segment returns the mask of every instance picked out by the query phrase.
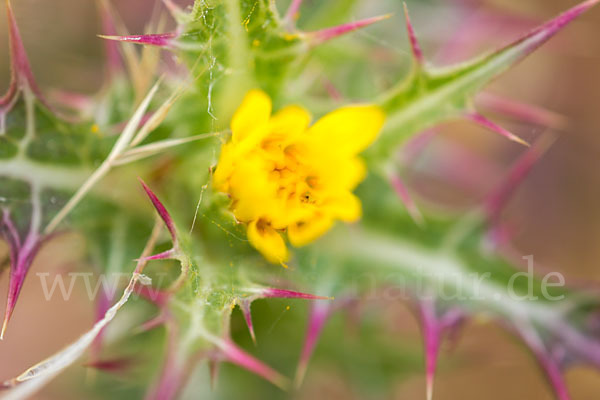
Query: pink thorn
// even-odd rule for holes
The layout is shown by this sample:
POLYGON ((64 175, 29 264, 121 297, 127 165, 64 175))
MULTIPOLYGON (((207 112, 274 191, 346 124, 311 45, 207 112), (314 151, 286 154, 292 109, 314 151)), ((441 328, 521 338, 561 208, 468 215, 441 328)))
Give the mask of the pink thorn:
POLYGON ((559 364, 552 356, 539 336, 532 327, 526 324, 518 327, 516 324, 514 327, 525 343, 530 349, 538 360, 540 366, 546 374, 549 382, 555 392, 556 397, 560 400, 570 400, 570 398, 566 385, 562 376, 561 368, 559 364))
POLYGON ((59 90, 52 90, 49 97, 54 101, 59 103, 64 106, 79 112, 85 112, 89 110, 93 109, 94 104, 94 100, 89 96, 84 95, 72 92, 65 91, 59 90))
POLYGON ((213 389, 216 387, 216 383, 218 378, 219 370, 219 365, 220 365, 218 361, 214 359, 209 359, 208 362, 209 371, 210 379, 210 383, 211 389, 215 390, 213 389))
POLYGON ((143 261, 162 260, 169 259, 173 259, 175 253, 174 249, 170 249, 163 252, 140 259, 134 260, 136 261, 145 260, 143 261))
POLYGON ((556 129, 563 129, 567 123, 565 117, 561 115, 537 106, 519 102, 515 100, 484 92, 479 95, 478 99, 481 105, 491 110, 520 120, 525 122, 556 129))
POLYGON ((587 0, 575 6, 549 21, 533 30, 529 33, 513 42, 501 49, 496 54, 499 52, 507 51, 524 43, 530 40, 532 42, 528 44, 516 60, 522 59, 542 45, 564 27, 589 9, 597 4, 600 0, 587 0))
POLYGON ((525 146, 530 146, 527 142, 515 135, 506 129, 497 124, 478 113, 471 113, 467 114, 467 118, 472 121, 505 137, 512 141, 516 142, 525 146))
MULTIPOLYGON (((114 75, 122 70, 123 65, 118 45, 112 41, 105 41, 105 49, 106 53, 108 70, 110 75, 114 75)), ((100 1, 100 13, 102 30, 109 35, 117 35, 117 32, 111 11, 107 1, 100 1)))
POLYGON ((365 19, 358 21, 352 22, 329 28, 327 28, 317 31, 304 33, 308 37, 312 44, 317 45, 350 32, 360 29, 372 24, 389 18, 392 14, 385 14, 387 15, 378 16, 365 19))
POLYGON ((163 47, 167 47, 171 46, 173 41, 177 36, 177 34, 173 32, 168 32, 170 33, 155 34, 133 35, 121 36, 101 35, 97 35, 104 39, 123 42, 154 46, 163 47))
POLYGON ((295 20, 299 15, 299 9, 303 1, 304 0, 292 0, 291 4, 286 12, 284 19, 291 22, 295 20))
POLYGON ((427 400, 431 400, 433 396, 433 385, 440 345, 443 336, 447 330, 455 330, 459 324, 463 321, 463 315, 462 311, 455 309, 448 310, 442 317, 438 317, 436 311, 434 301, 430 299, 424 299, 419 302, 419 310, 421 318, 421 322, 424 339, 425 351, 426 377, 426 396, 427 400))
POLYGON ((427 146, 433 141, 433 138, 439 133, 433 129, 429 129, 422 132, 408 141, 402 150, 402 155, 408 165, 420 154, 424 151, 427 146))
POLYGON ((139 296, 161 308, 167 305, 173 294, 170 292, 151 287, 152 286, 139 285, 135 287, 135 293, 139 296))
POLYGON ((177 233, 172 219, 170 215, 162 203, 140 177, 140 182, 162 220, 163 220, 170 234, 175 246, 177 243, 177 233))
POLYGON ((323 79, 323 84, 325 88, 325 89, 331 98, 337 102, 343 101, 343 97, 339 91, 333 84, 332 82, 327 79, 323 79))
POLYGON ((411 217, 416 224, 420 226, 424 226, 424 220, 422 215, 413 200, 405 185, 399 177, 394 175, 389 178, 392 186, 399 197, 407 209, 411 217))
POLYGON ((257 343, 254 329, 252 320, 251 309, 251 301, 244 300, 240 302, 240 307, 242 312, 251 337, 255 345, 257 343))
MULTIPOLYGON (((96 317, 95 322, 100 321, 104 316, 111 305, 111 299, 108 294, 106 290, 100 290, 99 296, 98 300, 96 304, 96 317)), ((103 343, 104 341, 105 329, 102 329, 98 334, 94 340, 90 349, 90 356, 91 360, 90 363, 92 364, 99 361, 103 343)))
POLYGON ((11 318, 18 298, 24 282, 25 277, 25 273, 19 273, 11 271, 9 282, 9 286, 8 297, 6 305, 5 314, 2 326, 0 333, 0 340, 3 339, 9 322, 11 318))
POLYGON ((228 361, 258 375, 284 390, 289 386, 288 379, 241 349, 234 343, 228 339, 219 343, 219 346, 225 357, 228 361))
POLYGON ((547 135, 538 140, 532 147, 522 154, 512 167, 505 181, 501 184, 499 188, 489 195, 485 206, 488 216, 493 219, 497 219, 499 214, 510 198, 529 173, 533 167, 554 142, 557 138, 551 135, 547 135))
POLYGON ((17 252, 21 247, 21 239, 16 227, 12 221, 9 211, 6 209, 4 209, 2 215, 2 224, 0 224, 0 227, 5 226, 8 235, 4 235, 7 241, 11 248, 11 250, 15 251, 14 255, 16 256, 17 252))
POLYGON ((146 395, 145 400, 168 400, 175 399, 180 388, 185 375, 182 364, 179 359, 178 348, 177 328, 172 324, 167 326, 167 345, 165 358, 159 380, 157 385, 146 395))
POLYGON ((84 363, 83 366, 86 367, 97 369, 102 371, 121 374, 125 370, 129 369, 135 364, 133 359, 129 358, 114 358, 116 359, 101 360, 97 360, 84 363))
POLYGON ((437 56, 438 61, 444 64, 456 63, 468 57, 477 47, 482 41, 498 35, 499 30, 509 32, 530 30, 532 26, 536 26, 541 23, 539 19, 529 18, 512 14, 508 15, 501 15, 499 10, 486 11, 478 8, 481 4, 471 4, 466 7, 467 12, 462 12, 461 24, 458 29, 441 48, 437 56))
POLYGON ((559 400, 570 400, 570 396, 565 382, 562 376, 562 371, 558 366, 550 357, 546 356, 542 356, 538 355, 538 359, 542 367, 546 373, 549 381, 555 392, 555 394, 559 400))
POLYGON ((440 331, 435 314, 435 309, 432 303, 426 302, 422 302, 420 309, 423 333, 424 337, 425 351, 426 377, 426 396, 427 400, 431 400, 433 395, 433 385, 439 350, 440 338, 440 331))
POLYGON ((321 300, 332 300, 332 297, 314 295, 300 292, 282 289, 270 288, 265 288, 262 292, 260 297, 265 298, 296 298, 300 299, 321 300))
POLYGON ((12 62, 13 72, 19 84, 28 84, 33 91, 38 92, 30 65, 14 15, 10 1, 7 1, 7 10, 9 26, 10 43, 12 62))
POLYGON ((492 248, 499 248, 505 245, 510 243, 515 236, 515 229, 507 223, 502 223, 498 221, 498 213, 495 215, 490 215, 490 219, 493 220, 494 224, 490 229, 487 234, 487 238, 490 244, 492 244, 492 248))
MULTIPOLYGON (((5 314, 0 334, 0 339, 2 341, 13 312, 25 279, 34 258, 44 241, 40 240, 37 232, 30 231, 25 240, 23 241, 22 246, 16 247, 15 240, 9 240, 11 259, 11 265, 8 294, 6 305, 5 314)), ((10 235, 18 235, 6 210, 3 215, 2 225, 7 227, 10 235)))
POLYGON ((407 29, 409 39, 413 56, 417 64, 421 67, 424 63, 424 57, 420 46, 410 19, 407 4, 403 3, 407 29))
POLYGON ((7 93, 2 97, 0 97, 0 113, 9 108, 13 101, 14 97, 21 88, 25 86, 29 88, 48 109, 51 109, 43 97, 35 81, 25 49, 22 40, 14 15, 10 1, 7 0, 7 15, 8 19, 12 75, 10 85, 7 93))
POLYGON ((328 303, 314 303, 312 307, 303 347, 300 359, 298 363, 294 384, 296 388, 300 387, 304 379, 310 358, 311 358, 317 343, 319 337, 325 324, 331 313, 331 305, 328 303))
POLYGON ((169 321, 168 314, 164 312, 161 312, 160 314, 153 318, 145 322, 141 325, 139 327, 137 330, 140 332, 146 332, 156 328, 160 326, 164 325, 169 321))
POLYGON ((164 5, 168 9, 172 16, 176 19, 177 16, 184 13, 184 11, 177 5, 171 0, 162 0, 164 5))

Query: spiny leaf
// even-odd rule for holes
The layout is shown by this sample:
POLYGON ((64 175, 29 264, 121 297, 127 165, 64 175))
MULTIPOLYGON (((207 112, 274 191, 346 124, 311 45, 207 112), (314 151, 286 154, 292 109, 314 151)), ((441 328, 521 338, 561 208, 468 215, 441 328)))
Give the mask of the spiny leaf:
POLYGON ((101 165, 96 169, 56 215, 52 219, 45 228, 45 233, 51 233, 62 221, 73 208, 76 207, 83 198, 94 186, 99 181, 110 171, 113 165, 128 147, 135 134, 139 124, 150 102, 156 93, 159 83, 157 82, 147 95, 125 127, 122 133, 112 148, 109 154, 101 165))
MULTIPOLYGON (((9 389, 4 391, 4 398, 27 398, 35 393, 83 355, 103 329, 113 320, 117 313, 129 299, 134 290, 137 283, 148 283, 148 278, 142 274, 146 261, 139 261, 131 278, 120 299, 111 307, 107 310, 102 319, 96 322, 92 328, 71 344, 47 359, 33 366, 15 378, 5 381, 2 386, 9 389)), ((156 228, 153 234, 149 239, 140 259, 145 257, 153 248, 159 232, 156 228)))
POLYGON ((414 134, 446 120, 457 117, 466 111, 474 95, 487 83, 520 61, 552 37, 570 22, 598 3, 598 0, 588 0, 574 7, 506 46, 494 52, 476 59, 454 66, 441 69, 422 67, 416 70, 407 81, 400 83, 381 98, 380 103, 388 113, 387 127, 368 154, 381 160, 388 157, 402 141, 414 134))

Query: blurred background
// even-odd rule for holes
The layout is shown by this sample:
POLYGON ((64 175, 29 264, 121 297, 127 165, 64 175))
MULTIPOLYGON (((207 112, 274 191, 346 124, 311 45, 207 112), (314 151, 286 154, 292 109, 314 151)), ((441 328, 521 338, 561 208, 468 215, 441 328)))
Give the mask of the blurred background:
MULTIPOLYGON (((562 272, 571 284, 595 288, 600 282, 600 42, 600 7, 595 8, 564 30, 553 40, 491 85, 488 91, 544 108, 565 117, 564 128, 554 130, 560 138, 540 161, 510 203, 503 218, 518 224, 514 243, 521 254, 532 254, 544 268, 562 272)), ((13 0, 13 6, 38 84, 46 94, 55 89, 91 94, 101 88, 104 76, 103 43, 96 35, 102 32, 94 0, 13 0)), ((563 0, 430 0, 408 2, 412 18, 428 59, 441 65, 463 59, 508 42, 540 23, 577 3, 563 0)), ((442 351, 435 387, 435 399, 549 399, 554 398, 535 362, 522 346, 496 325, 475 320, 466 326, 461 337, 442 351)), ((65 301, 56 296, 50 302, 44 301, 37 272, 65 273, 80 267, 83 248, 74 237, 63 237, 35 262, 24 288, 7 337, 0 345, 0 381, 13 376, 75 339, 93 323, 94 305, 86 298, 81 281, 74 288, 76 295, 65 301)), ((441 172, 442 160, 408 166, 410 185, 422 200, 467 207, 495 186, 522 149, 482 129, 460 121, 439 127, 429 149, 429 157, 459 142, 461 149, 453 157, 462 157, 465 147, 471 155, 491 160, 489 169, 473 172, 467 182, 449 182, 441 172)), ((390 393, 360 392, 332 365, 309 368, 304 388, 292 397, 300 399, 424 399, 424 374, 411 372, 398 376, 390 393)), ((356 7, 355 18, 393 12, 392 18, 356 35, 377 49, 370 59, 383 69, 410 62, 399 0, 368 0, 356 7)), ((403 348, 420 363, 421 341, 417 323, 404 304, 374 304, 372 312, 383 316, 377 324, 382 334, 399 344, 399 357, 403 348)), ((158 11, 152 0, 120 0, 112 1, 131 33, 141 33, 153 13, 158 11)), ((600 372, 584 368, 569 370, 567 380, 573 399, 597 399, 600 392, 600 372)), ((276 329, 264 328, 263 337, 285 331, 285 320, 306 315, 306 305, 299 303, 283 314, 283 303, 259 306, 280 320, 276 329)), ((6 90, 10 75, 6 22, 0 18, 0 89, 6 90)), ((528 141, 553 128, 531 126, 488 113, 492 117, 528 141)), ((37 396, 41 399, 65 399, 65 389, 74 383, 62 377, 37 396)), ((370 359, 369 348, 349 347, 348 352, 364 352, 365 369, 384 362, 370 359)), ((0 276, 0 305, 4 302, 8 278, 6 273, 0 276)), ((290 354, 298 351, 301 343, 290 343, 290 354)), ((309 9, 315 0, 306 0, 303 9, 309 9)), ((330 327, 325 334, 335 335, 335 327, 330 327)), ((0 243, 0 254, 6 251, 0 243)))

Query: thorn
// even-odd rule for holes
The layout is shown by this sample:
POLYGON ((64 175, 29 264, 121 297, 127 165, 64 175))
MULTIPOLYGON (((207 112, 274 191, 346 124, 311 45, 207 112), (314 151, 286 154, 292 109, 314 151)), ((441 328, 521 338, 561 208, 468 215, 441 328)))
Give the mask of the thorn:
POLYGON ((515 59, 513 64, 521 60, 538 48, 546 42, 559 31, 572 21, 597 4, 600 0, 587 0, 573 7, 521 37, 491 55, 493 57, 503 52, 516 50, 518 47, 522 47, 515 59))
POLYGON ((431 400, 433 393, 433 386, 440 341, 440 330, 436 320, 434 305, 429 303, 422 303, 420 307, 421 319, 424 339, 425 349, 426 379, 426 387, 427 399, 431 400))
POLYGON ((431 400, 433 396, 434 377, 437 365, 437 361, 441 342, 448 330, 456 330, 464 320, 464 314, 458 309, 451 309, 446 311, 441 317, 437 315, 435 303, 432 299, 421 299, 418 304, 425 349, 426 387, 427 400, 431 400))
POLYGON ((308 325, 300 358, 298 363, 294 380, 294 386, 296 389, 300 388, 305 376, 308 365, 313 353, 320 335, 325 324, 331 313, 331 307, 329 303, 315 303, 311 309, 308 325))
MULTIPOLYGON (((135 291, 137 295, 154 304, 160 308, 164 310, 164 306, 168 303, 172 296, 172 293, 158 288, 154 288, 150 286, 140 285, 141 286, 136 286, 135 291)), ((165 315, 165 321, 167 316, 165 315)))
POLYGON ((323 85, 325 89, 329 95, 334 101, 339 102, 343 101, 343 97, 339 90, 334 86, 332 82, 326 79, 323 79, 323 85))
POLYGON ((105 360, 101 360, 89 361, 83 364, 84 367, 91 368, 107 372, 116 373, 123 373, 124 370, 127 370, 135 364, 134 360, 131 358, 122 357, 124 358, 118 358, 105 360))
POLYGON ((402 150, 402 162, 406 165, 410 165, 425 149, 433 141, 434 137, 438 135, 437 131, 433 129, 428 129, 420 133, 405 144, 402 150))
MULTIPOLYGON (((122 71, 123 65, 119 49, 117 44, 111 41, 105 41, 105 50, 106 54, 108 71, 110 76, 113 76, 122 71)), ((102 30, 107 34, 112 35, 116 35, 117 31, 113 17, 113 12, 109 3, 107 0, 98 0, 102 30)))
POLYGON ((537 106, 520 102, 512 99, 497 95, 484 92, 477 96, 477 99, 481 105, 493 111, 525 122, 534 124, 559 130, 564 129, 567 124, 567 118, 564 116, 537 106))
POLYGON ((261 290, 262 298, 293 298, 315 300, 333 300, 333 297, 325 296, 320 296, 294 291, 282 289, 270 288, 265 289, 261 290))
POLYGON ((522 324, 514 324, 513 328, 517 332, 536 358, 541 368, 545 373, 549 383, 555 391, 556 398, 560 400, 571 400, 564 380, 559 362, 552 355, 548 350, 545 344, 539 335, 531 325, 527 323, 522 324))
POLYGON ((389 174, 389 179, 392 186, 396 193, 399 197, 402 202, 405 206, 409 214, 413 220, 419 227, 423 227, 425 225, 423 216, 414 202, 411 196, 406 187, 402 181, 399 177, 393 174, 389 174))
POLYGON ((103 35, 99 34, 98 37, 109 40, 131 43, 154 46, 163 47, 167 47, 171 45, 173 39, 177 37, 177 33, 170 32, 169 33, 155 34, 133 35, 122 36, 108 35, 103 35))
POLYGON ((8 320, 6 316, 5 317, 0 334, 0 340, 2 340, 4 339, 4 335, 7 328, 8 320))
POLYGON ((239 304, 243 314, 244 318, 245 321, 254 344, 255 345, 257 344, 256 337, 253 325, 251 311, 251 301, 243 300, 239 303, 239 304))
POLYGON ((308 38, 312 45, 318 45, 347 33, 360 29, 377 22, 390 18, 392 14, 387 14, 348 23, 333 27, 323 29, 318 31, 302 33, 302 35, 308 38))
POLYGON ((292 0, 292 1, 289 6, 283 19, 291 23, 292 22, 296 20, 299 16, 299 9, 303 1, 304 0, 292 0))
POLYGON ((166 353, 158 380, 156 384, 147 394, 145 398, 148 400, 154 400, 175 399, 185 379, 185 373, 178 341, 178 330, 175 324, 167 324, 167 340, 166 353))
MULTIPOLYGON (((94 323, 96 323, 102 319, 112 304, 112 297, 106 291, 102 290, 99 294, 99 297, 96 302, 95 306, 95 311, 96 317, 94 323)), ((100 361, 100 355, 103 347, 106 330, 102 329, 98 334, 90 347, 90 363, 100 361)))
POLYGON ((144 259, 137 259, 133 261, 149 261, 156 260, 173 259, 175 255, 175 251, 174 249, 170 249, 163 252, 143 258, 144 259))
POLYGON ((9 286, 8 297, 6 305, 5 314, 2 326, 0 333, 0 340, 3 340, 9 322, 12 316, 14 309, 25 279, 26 272, 30 265, 26 265, 24 270, 18 271, 11 271, 9 282, 9 286))
POLYGON ((162 325, 166 325, 168 321, 168 319, 165 313, 161 312, 160 314, 143 323, 137 328, 135 329, 135 333, 140 333, 149 331, 162 325))
POLYGON ((180 17, 186 13, 176 4, 171 0, 162 0, 163 3, 170 13, 173 18, 177 21, 179 21, 180 17))
POLYGON ((229 339, 216 343, 228 361, 260 376, 283 390, 287 390, 289 386, 289 379, 279 373, 241 349, 233 342, 229 339))
POLYGON ((404 1, 403 5, 406 23, 407 30, 412 52, 416 64, 420 67, 424 65, 425 60, 420 46, 410 19, 407 5, 404 1))
POLYGON ((427 376, 426 389, 426 396, 427 400, 432 400, 433 398, 433 381, 432 377, 427 376))
POLYGON ((144 190, 150 199, 156 210, 161 218, 165 224, 171 236, 173 242, 176 247, 178 242, 176 229, 174 225, 173 221, 170 215, 162 203, 152 191, 145 183, 140 177, 139 180, 142 185, 144 190))
POLYGON ((11 57, 13 72, 13 78, 15 78, 20 85, 25 84, 29 85, 33 91, 33 89, 37 89, 33 77, 30 65, 12 8, 11 2, 7 0, 7 12, 9 27, 9 33, 11 57))
POLYGON ((211 391, 215 389, 219 371, 219 363, 218 361, 213 359, 209 359, 208 362, 209 371, 210 379, 210 383, 211 391))
POLYGON ((556 135, 546 135, 534 142, 534 145, 521 155, 511 168, 504 182, 500 184, 499 188, 488 196, 485 207, 487 215, 492 219, 497 219, 499 213, 519 186, 531 171, 533 167, 557 139, 556 135))
POLYGON ((467 118, 472 121, 505 137, 512 141, 513 141, 529 148, 530 144, 501 126, 488 119, 482 115, 476 112, 474 113, 467 114, 467 118))
POLYGON ((43 96, 35 81, 27 55, 13 11, 10 0, 6 1, 8 24, 8 29, 10 49, 11 67, 11 82, 7 93, 2 97, 0 97, 0 109, 11 106, 14 96, 16 96, 19 90, 25 87, 31 90, 42 104, 48 109, 53 111, 43 96))

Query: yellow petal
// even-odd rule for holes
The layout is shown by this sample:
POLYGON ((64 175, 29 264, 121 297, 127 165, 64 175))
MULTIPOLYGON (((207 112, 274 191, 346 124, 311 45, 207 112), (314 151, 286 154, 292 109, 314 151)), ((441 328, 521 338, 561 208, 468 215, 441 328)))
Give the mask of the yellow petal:
POLYGON ((324 203, 322 207, 325 212, 327 212, 335 218, 339 219, 345 222, 355 222, 362 216, 362 206, 359 198, 350 192, 346 192, 332 196, 324 203))
POLYGON ((289 257, 288 250, 284 241, 280 234, 268 224, 261 220, 255 220, 249 223, 247 231, 247 236, 251 244, 271 263, 282 263, 287 261, 289 257))
POLYGON ((297 247, 303 246, 313 241, 324 234, 332 226, 333 220, 330 218, 323 216, 318 216, 304 222, 293 224, 288 227, 288 238, 291 244, 297 247))
POLYGON ((295 105, 291 105, 283 108, 274 114, 270 120, 271 128, 271 134, 278 137, 279 135, 290 138, 302 133, 307 129, 311 119, 310 113, 302 107, 295 105))
POLYGON ((333 151, 338 151, 344 154, 357 154, 369 146, 377 137, 383 125, 386 116, 380 107, 373 105, 357 105, 353 106, 343 107, 332 112, 319 119, 309 130, 308 134, 322 141, 323 145, 333 151))
POLYGON ((235 168, 229 179, 229 192, 234 202, 232 204, 234 213, 237 219, 244 222, 255 220, 274 209, 276 200, 276 195, 278 186, 276 181, 270 180, 267 170, 269 165, 268 160, 263 159, 260 154, 252 153, 237 159, 235 168))
POLYGON ((234 165, 235 159, 231 143, 227 143, 221 146, 221 152, 217 166, 214 172, 213 179, 213 185, 217 191, 226 192, 229 190, 229 179, 231 175, 234 170, 234 165))
POLYGON ((318 174, 322 186, 330 190, 353 190, 366 177, 367 169, 363 160, 358 157, 333 157, 330 159, 325 159, 314 161, 313 165, 318 174))
POLYGON ((263 126, 268 123, 272 108, 271 100, 267 94, 259 90, 254 89, 248 92, 233 117, 231 122, 232 138, 232 142, 239 142, 249 136, 258 127, 263 126))

